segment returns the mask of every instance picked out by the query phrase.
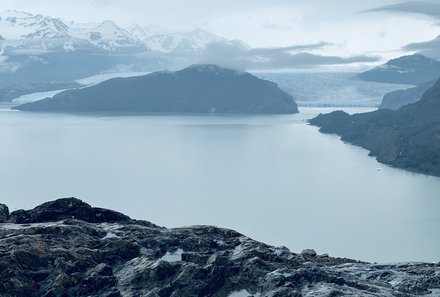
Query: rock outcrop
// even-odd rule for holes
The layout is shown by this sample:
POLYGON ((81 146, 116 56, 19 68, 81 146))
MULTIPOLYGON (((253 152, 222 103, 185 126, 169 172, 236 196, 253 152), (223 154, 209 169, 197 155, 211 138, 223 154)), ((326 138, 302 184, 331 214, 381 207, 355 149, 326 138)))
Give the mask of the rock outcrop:
POLYGON ((78 199, 68 198, 47 203, 27 211, 23 210, 12 212, 8 222, 0 224, 0 296, 30 297, 37 296, 105 296, 109 297, 126 296, 212 296, 217 297, 240 296, 421 296, 440 288, 440 264, 411 264, 379 265, 320 255, 309 251, 302 254, 291 253, 286 247, 274 247, 253 240, 235 231, 209 226, 197 226, 167 229, 148 222, 135 220, 116 212, 92 207, 78 199))
POLYGON ((157 72, 143 76, 111 79, 96 85, 80 89, 63 91, 53 97, 19 106, 15 109, 27 111, 66 112, 137 112, 160 113, 229 113, 252 114, 290 114, 298 112, 298 108, 292 97, 280 89, 275 83, 258 78, 249 73, 223 68, 213 65, 194 65, 179 71, 173 72, 157 72))
POLYGON ((422 97, 418 102, 404 106, 395 111, 383 109, 367 113, 349 115, 343 111, 338 111, 318 116, 309 122, 313 125, 319 126, 321 132, 339 134, 342 140, 361 146, 369 150, 371 155, 376 156, 378 161, 392 166, 433 175, 440 175, 440 79, 422 97))
POLYGON ((127 216, 112 210, 93 207, 75 198, 66 198, 64 199, 60 199, 42 204, 31 210, 26 211, 24 210, 19 210, 15 211, 10 214, 10 221, 19 224, 58 221, 68 219, 76 219, 91 223, 92 223, 127 221, 131 219, 127 216))

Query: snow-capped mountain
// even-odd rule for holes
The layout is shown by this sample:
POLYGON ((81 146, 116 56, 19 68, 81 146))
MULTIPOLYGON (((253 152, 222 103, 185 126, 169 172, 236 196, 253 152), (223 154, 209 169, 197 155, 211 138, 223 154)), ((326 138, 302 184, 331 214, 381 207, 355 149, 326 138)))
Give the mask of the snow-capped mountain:
POLYGON ((0 38, 9 41, 9 45, 15 48, 21 48, 44 49, 44 50, 57 48, 72 52, 78 48, 91 47, 107 51, 122 49, 141 49, 155 52, 180 54, 197 53, 206 48, 208 44, 215 42, 227 42, 227 40, 207 31, 200 29, 188 32, 164 33, 158 33, 135 24, 126 29, 109 20, 99 23, 83 23, 67 22, 60 19, 47 16, 30 14, 31 13, 10 10, 0 13, 0 38))
POLYGON ((140 41, 142 41, 146 39, 150 36, 152 35, 149 29, 144 27, 145 28, 143 28, 137 24, 133 24, 127 28, 127 31, 135 38, 140 41))
POLYGON ((131 47, 137 47, 142 46, 140 42, 126 30, 120 27, 112 21, 107 20, 101 23, 75 23, 73 22, 69 23, 69 36, 75 39, 87 40, 92 44, 104 50, 111 50, 116 48, 131 47))
POLYGON ((132 24, 127 30, 132 36, 144 44, 151 51, 167 53, 178 52, 180 53, 197 52, 206 48, 208 44, 215 42, 227 42, 228 40, 212 33, 201 29, 185 32, 176 32, 172 33, 168 32, 162 32, 146 27, 142 27, 137 24, 132 24))
MULTIPOLYGON (((189 32, 163 33, 153 25, 149 27, 134 25, 124 29, 112 21, 84 23, 69 22, 58 18, 10 10, 0 13, 0 102, 2 94, 2 86, 8 86, 3 93, 9 94, 9 90, 17 85, 27 85, 34 91, 49 91, 57 88, 48 87, 46 83, 52 83, 63 88, 65 84, 81 78, 104 73, 129 72, 147 72, 168 69, 175 69, 184 67, 190 64, 199 63, 203 57, 204 51, 211 42, 233 42, 203 30, 197 30, 189 32)), ((20 94, 25 94, 24 86, 20 94)))
POLYGON ((199 29, 193 31, 187 32, 167 33, 157 34, 149 37, 143 40, 143 41, 147 48, 151 49, 152 51, 165 52, 163 53, 179 52, 183 53, 190 52, 196 52, 205 49, 208 44, 215 42, 226 42, 227 40, 214 34, 204 30, 199 29))
POLYGON ((9 42, 9 46, 16 48, 49 49, 60 48, 68 51, 72 51, 79 47, 94 47, 105 50, 114 50, 120 48, 129 48, 142 46, 142 44, 128 32, 111 21, 105 21, 101 23, 94 23, 80 24, 72 22, 67 23, 60 19, 47 16, 35 15, 29 13, 10 10, 0 14, 0 34, 5 40, 9 42))
POLYGON ((362 73, 359 76, 363 79, 369 81, 418 85, 430 81, 438 79, 440 72, 440 61, 432 59, 420 54, 415 54, 413 55, 404 56, 388 61, 387 63, 362 73))
POLYGON ((60 19, 39 15, 41 14, 35 15, 29 13, 9 10, 0 13, 0 34, 5 39, 31 39, 54 38, 68 38, 69 36, 68 32, 69 30, 68 26, 60 19))

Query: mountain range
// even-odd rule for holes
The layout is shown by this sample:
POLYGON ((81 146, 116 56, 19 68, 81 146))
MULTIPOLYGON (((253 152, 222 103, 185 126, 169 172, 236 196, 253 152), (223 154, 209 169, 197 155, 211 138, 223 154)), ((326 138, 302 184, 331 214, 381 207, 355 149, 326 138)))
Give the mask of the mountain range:
POLYGON ((416 102, 421 99, 422 95, 431 87, 440 76, 440 61, 425 56, 421 54, 413 54, 393 59, 384 64, 359 74, 358 77, 365 81, 383 83, 403 84, 416 86, 414 87, 392 91, 385 94, 379 107, 381 109, 389 109, 396 110, 403 106, 416 102))
POLYGON ((98 23, 93 22, 85 23, 68 22, 61 19, 48 16, 29 14, 31 13, 9 10, 0 13, 0 34, 2 38, 2 54, 7 46, 17 49, 32 49, 37 53, 42 51, 60 47, 67 51, 72 51, 86 47, 90 47, 107 51, 128 50, 137 50, 141 49, 155 52, 196 51, 205 48, 209 43, 226 41, 227 40, 214 34, 200 29, 188 32, 165 33, 155 32, 135 24, 126 29, 109 20, 98 23))
POLYGON ((434 80, 440 77, 440 61, 425 56, 420 54, 416 54, 412 55, 408 55, 393 59, 384 64, 362 73, 358 75, 363 80, 376 82, 400 84, 419 85, 426 82, 434 80))
POLYGON ((163 33, 134 24, 128 28, 123 28, 112 21, 81 23, 70 22, 57 18, 24 12, 9 10, 0 13, 0 101, 9 101, 23 94, 76 87, 75 80, 94 75, 106 73, 149 72, 167 69, 178 69, 194 63, 209 44, 237 42, 247 47, 243 41, 231 41, 204 30, 197 30, 186 32, 163 33))

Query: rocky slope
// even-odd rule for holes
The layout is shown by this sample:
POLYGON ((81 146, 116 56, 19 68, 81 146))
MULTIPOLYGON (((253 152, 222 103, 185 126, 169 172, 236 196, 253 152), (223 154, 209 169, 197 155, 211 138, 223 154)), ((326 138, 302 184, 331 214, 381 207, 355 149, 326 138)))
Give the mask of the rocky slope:
POLYGON ((75 90, 69 90, 58 94, 50 98, 20 106, 16 109, 28 111, 72 112, 140 112, 185 113, 235 113, 288 114, 298 112, 297 106, 290 95, 279 89, 275 83, 260 79, 248 73, 241 72, 212 65, 195 65, 176 72, 157 72, 143 76, 112 79, 91 87, 75 90))
POLYGON ((440 77, 440 61, 423 56, 419 54, 404 56, 399 58, 390 60, 385 64, 362 73, 358 76, 363 79, 369 81, 389 83, 418 85, 428 81, 432 81, 440 77))
POLYGON ((371 155, 376 156, 378 161, 401 168, 440 176, 440 81, 437 81, 422 97, 418 102, 404 106, 395 111, 384 109, 372 112, 352 115, 339 111, 328 114, 320 115, 310 121, 311 124, 321 127, 320 131, 326 133, 334 133, 340 135, 342 140, 361 146, 371 151, 371 155))
POLYGON ((21 210, 10 213, 5 205, 0 205, 0 296, 105 296, 109 297, 124 296, 214 296, 218 297, 261 296, 424 296, 433 292, 437 297, 440 287, 440 264, 416 263, 388 265, 373 264, 315 254, 313 250, 306 250, 300 254, 292 253, 285 247, 274 247, 253 240, 235 231, 209 226, 197 226, 167 229, 145 221, 134 220, 118 212, 93 207, 75 198, 65 198, 43 204, 31 210, 21 210))

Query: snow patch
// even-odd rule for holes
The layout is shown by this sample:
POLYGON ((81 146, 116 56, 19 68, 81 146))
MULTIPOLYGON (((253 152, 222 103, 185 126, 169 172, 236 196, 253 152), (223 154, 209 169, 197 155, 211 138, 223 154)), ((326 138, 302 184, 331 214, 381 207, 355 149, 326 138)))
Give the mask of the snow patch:
POLYGON ((75 51, 75 48, 73 43, 71 40, 69 41, 63 45, 63 49, 66 51, 70 51, 71 52, 75 51))
POLYGON ((130 280, 143 271, 148 267, 151 267, 155 262, 151 260, 144 256, 140 256, 132 259, 128 261, 122 265, 116 270, 115 275, 117 279, 121 282, 131 283, 130 282, 130 280))
POLYGON ((88 86, 94 85, 100 83, 109 79, 121 77, 129 77, 140 76, 145 75, 151 73, 149 72, 120 72, 116 73, 107 73, 95 75, 80 79, 74 81, 76 82, 83 85, 88 86))
POLYGON ((331 296, 332 292, 333 292, 338 289, 336 286, 336 285, 327 284, 321 283, 323 284, 317 284, 312 288, 307 291, 303 296, 306 297, 331 296))
MULTIPOLYGON (((110 73, 95 75, 74 81, 86 87, 91 86, 113 78, 122 77, 131 77, 145 75, 150 73, 148 72, 122 72, 118 73, 110 73)), ((66 90, 67 89, 58 89, 60 90, 55 90, 42 92, 38 92, 22 95, 16 98, 12 99, 12 103, 21 104, 38 101, 43 99, 50 98, 66 90)), ((0 58, 0 62, 2 62, 1 57, 0 58)))
POLYGON ((278 275, 282 276, 286 278, 292 276, 292 273, 282 272, 278 269, 273 271, 267 274, 269 275, 267 276, 272 275, 278 275))
POLYGON ((423 295, 423 296, 430 297, 440 297, 440 289, 431 289, 431 293, 423 295))
POLYGON ((11 101, 15 103, 22 104, 32 102, 33 102, 47 98, 52 97, 57 94, 63 91, 65 91, 65 89, 61 89, 61 90, 48 91, 44 92, 39 92, 28 94, 23 95, 16 98, 11 101))
POLYGON ((123 226, 123 225, 116 223, 101 223, 97 225, 104 231, 108 232, 112 232, 112 233, 124 227, 123 226))
POLYGON ((247 291, 247 290, 244 289, 240 291, 236 291, 229 294, 228 297, 248 297, 250 296, 259 297, 262 295, 258 293, 256 294, 252 294, 247 291))
POLYGON ((111 232, 108 232, 105 237, 101 238, 103 239, 107 239, 120 238, 120 237, 115 234, 111 232))
POLYGON ((397 286, 403 282, 404 280, 405 279, 403 274, 401 273, 397 273, 394 278, 390 281, 389 280, 389 284, 393 286, 393 287, 397 286))
POLYGON ((165 255, 161 257, 158 261, 160 261, 175 262, 181 261, 181 257, 183 252, 183 250, 179 248, 179 249, 175 250, 177 251, 169 252, 167 251, 165 255))
POLYGON ((63 225, 63 221, 60 221, 56 222, 37 223, 23 224, 5 223, 1 223, 0 225, 0 229, 11 230, 18 230, 30 228, 35 227, 43 227, 43 228, 56 226, 63 225))
POLYGON ((243 256, 243 248, 241 243, 240 245, 236 246, 233 252, 233 253, 230 258, 231 260, 235 260, 238 259, 243 256))

